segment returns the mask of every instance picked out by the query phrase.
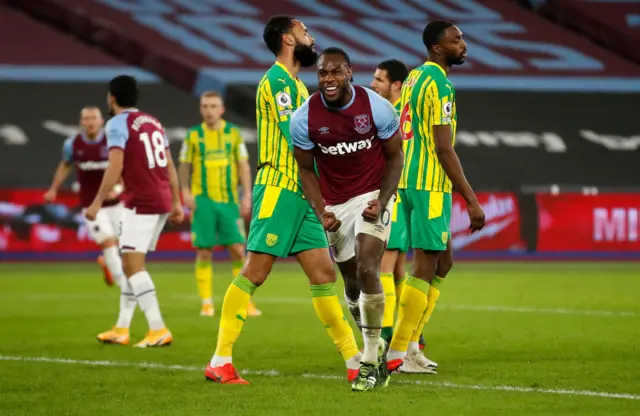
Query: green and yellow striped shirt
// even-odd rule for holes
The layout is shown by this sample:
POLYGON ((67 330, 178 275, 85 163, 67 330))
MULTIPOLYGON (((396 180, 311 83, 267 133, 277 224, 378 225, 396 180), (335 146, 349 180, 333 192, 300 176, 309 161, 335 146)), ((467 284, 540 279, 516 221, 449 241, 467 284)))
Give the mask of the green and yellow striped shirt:
POLYGON ((298 78, 294 78, 281 63, 276 62, 263 76, 257 89, 256 102, 257 135, 258 149, 258 170, 255 183, 263 185, 271 185, 290 190, 302 196, 299 180, 299 169, 294 157, 292 144, 289 129, 290 118, 293 113, 309 96, 308 90, 298 78))
POLYGON ((203 195, 215 202, 226 203, 238 203, 238 161, 248 160, 248 152, 241 136, 239 127, 222 119, 219 129, 213 130, 207 127, 205 123, 190 128, 182 146, 179 159, 181 163, 188 163, 192 165, 192 172, 191 189, 194 196, 203 195))
POLYGON ((402 110, 401 119, 401 127, 404 140, 405 160, 404 170, 398 187, 402 189, 411 189, 452 193, 452 183, 445 173, 437 157, 433 130, 434 126, 445 125, 452 125, 452 139, 454 143, 457 123, 457 115, 455 101, 455 90, 453 85, 448 79, 444 70, 438 65, 432 62, 427 62, 411 72, 402 87, 401 106, 402 110))

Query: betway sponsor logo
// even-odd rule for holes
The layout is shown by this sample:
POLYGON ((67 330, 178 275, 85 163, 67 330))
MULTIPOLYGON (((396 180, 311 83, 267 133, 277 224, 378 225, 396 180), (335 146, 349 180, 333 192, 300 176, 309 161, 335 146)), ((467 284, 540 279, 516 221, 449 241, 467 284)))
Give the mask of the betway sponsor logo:
POLYGON ((593 240, 599 242, 634 242, 638 241, 639 227, 640 223, 639 218, 639 212, 638 208, 625 208, 621 207, 611 208, 606 208, 596 207, 593 211, 593 240))
POLYGON ((372 138, 370 139, 361 140, 356 142, 341 142, 334 146, 325 146, 318 144, 323 154, 342 155, 354 153, 361 150, 369 150, 372 146, 372 141, 376 138, 372 136, 372 138))
POLYGON ((77 166, 80 170, 85 171, 106 170, 106 169, 108 165, 108 161, 88 161, 84 162, 81 162, 77 164, 77 166))

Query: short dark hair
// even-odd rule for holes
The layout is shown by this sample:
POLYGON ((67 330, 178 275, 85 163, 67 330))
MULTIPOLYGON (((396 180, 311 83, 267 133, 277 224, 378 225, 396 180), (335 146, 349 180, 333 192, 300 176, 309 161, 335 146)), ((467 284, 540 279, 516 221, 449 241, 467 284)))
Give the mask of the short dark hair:
POLYGON ((387 60, 380 63, 377 68, 381 70, 385 70, 391 83, 393 83, 398 81, 402 83, 407 79, 409 73, 408 69, 405 64, 401 61, 394 59, 390 59, 392 60, 387 60))
POLYGON ((119 75, 111 80, 109 84, 109 92, 115 99, 116 104, 120 107, 133 107, 137 105, 139 94, 138 85, 136 80, 133 76, 125 75, 119 75))
POLYGON ((432 46, 438 43, 447 28, 454 26, 452 22, 440 20, 429 22, 424 29, 422 39, 423 37, 423 42, 426 48, 430 51, 432 46))
POLYGON ((272 53, 276 56, 279 54, 282 48, 282 35, 286 34, 293 26, 294 17, 282 15, 280 16, 271 16, 264 28, 263 35, 263 39, 266 45, 272 53))
POLYGON ((320 55, 320 56, 327 55, 340 55, 343 57, 347 64, 350 69, 351 65, 350 58, 347 52, 342 49, 338 47, 329 47, 325 49, 324 49, 320 55))

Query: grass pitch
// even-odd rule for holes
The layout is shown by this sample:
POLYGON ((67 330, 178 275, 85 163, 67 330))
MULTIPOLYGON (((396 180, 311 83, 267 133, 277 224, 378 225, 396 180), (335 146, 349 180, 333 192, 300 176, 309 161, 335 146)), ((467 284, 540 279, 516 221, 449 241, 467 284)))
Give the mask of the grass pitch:
MULTIPOLYGON (((426 415, 640 415, 640 265, 612 263, 464 263, 456 265, 442 288, 439 303, 426 332, 428 357, 441 364, 438 376, 393 375, 390 387, 365 394, 352 393, 344 378, 343 363, 313 312, 305 276, 295 263, 278 264, 266 284, 258 290, 254 299, 265 315, 249 319, 234 351, 234 362, 252 384, 248 386, 220 386, 204 381, 203 370, 214 349, 219 318, 201 318, 191 263, 152 263, 149 268, 156 285, 163 315, 175 338, 170 348, 147 350, 97 344, 94 336, 114 324, 117 315, 118 289, 104 287, 96 265, 85 263, 58 264, 0 264, 0 415, 77 415, 120 413, 139 415, 318 415, 369 414, 426 415)), ((216 314, 231 278, 229 264, 215 263, 216 314)), ((133 343, 143 337, 147 329, 143 314, 137 310, 131 332, 133 343)))

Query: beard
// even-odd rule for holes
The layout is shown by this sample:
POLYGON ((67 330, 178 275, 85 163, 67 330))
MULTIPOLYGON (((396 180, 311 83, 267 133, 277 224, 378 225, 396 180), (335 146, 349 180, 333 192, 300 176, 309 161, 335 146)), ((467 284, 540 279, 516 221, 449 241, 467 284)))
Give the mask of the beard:
POLYGON ((302 67, 309 67, 314 66, 316 62, 318 57, 318 53, 314 51, 312 47, 307 45, 297 44, 294 49, 294 58, 299 62, 302 67))
POLYGON ((457 65, 461 65, 465 62, 465 58, 461 55, 460 56, 452 57, 448 57, 447 61, 447 65, 452 66, 457 65))

